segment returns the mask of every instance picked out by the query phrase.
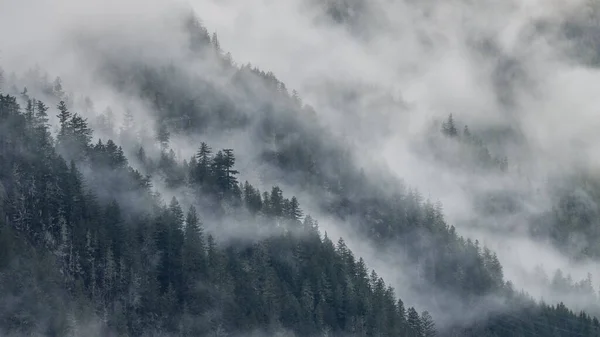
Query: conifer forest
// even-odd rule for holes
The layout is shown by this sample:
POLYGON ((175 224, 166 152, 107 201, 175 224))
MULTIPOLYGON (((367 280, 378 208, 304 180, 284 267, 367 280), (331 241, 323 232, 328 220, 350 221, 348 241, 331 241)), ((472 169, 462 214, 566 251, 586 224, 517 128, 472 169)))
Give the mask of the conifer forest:
POLYGON ((561 1, 373 0, 129 0, 97 2, 90 0, 0 0, 0 336, 57 336, 403 337, 569 337, 600 336, 600 85, 600 1, 594 0, 561 1))

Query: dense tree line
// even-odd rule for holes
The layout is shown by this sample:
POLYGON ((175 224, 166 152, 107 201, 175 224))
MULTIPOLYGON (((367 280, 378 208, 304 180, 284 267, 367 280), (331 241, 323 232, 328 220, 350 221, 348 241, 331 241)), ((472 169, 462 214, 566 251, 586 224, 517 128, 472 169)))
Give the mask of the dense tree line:
MULTIPOLYGON (((0 162, 2 239, 4 243, 0 260, 4 276, 8 272, 18 277, 14 282, 34 282, 35 287, 59 288, 39 297, 67 293, 74 302, 85 303, 88 315, 101 318, 103 333, 142 335, 158 333, 185 335, 224 335, 261 329, 273 333, 284 329, 302 335, 331 334, 433 336, 435 331, 431 315, 406 307, 374 271, 369 272, 362 258, 356 258, 341 239, 335 244, 326 236, 321 238, 316 220, 303 216, 296 198, 286 199, 278 187, 262 196, 259 191, 248 183, 240 184, 236 181, 235 159, 231 148, 215 153, 203 142, 196 158, 189 165, 189 182, 204 194, 211 194, 223 200, 239 200, 251 214, 280 219, 273 227, 273 235, 265 240, 220 246, 212 236, 204 231, 200 215, 193 206, 184 211, 175 197, 167 205, 151 193, 149 179, 130 167, 121 149, 111 141, 91 143, 91 131, 79 115, 70 113, 63 101, 58 106, 61 127, 56 139, 50 136, 46 122, 47 108, 39 101, 32 113, 21 110, 14 96, 0 96, 0 162), (110 171, 128 178, 116 193, 128 192, 147 195, 146 212, 132 212, 115 201, 98 197, 87 185, 95 182, 84 180, 78 167, 86 167, 100 174, 110 171), (47 280, 29 280, 27 270, 43 275, 48 272, 52 277, 47 280), (70 163, 57 153, 69 146, 70 163), (38 254, 20 271, 19 261, 38 254)), ((41 317, 36 310, 36 300, 33 294, 22 293, 23 289, 1 288, 3 300, 16 302, 1 311, 2 330, 4 334, 39 332, 48 335, 75 335, 89 317, 79 316, 72 303, 48 302, 41 317)))
MULTIPOLYGON (((341 238, 335 245, 327 236, 321 237, 317 223, 308 216, 303 218, 297 200, 284 198, 277 186, 269 193, 262 193, 248 183, 241 184, 236 181, 235 159, 231 148, 214 153, 206 143, 200 145, 197 155, 188 162, 184 181, 201 194, 212 194, 220 203, 235 203, 257 216, 264 216, 264 226, 273 226, 273 234, 266 240, 220 245, 204 230, 200 215, 193 206, 184 211, 175 197, 166 205, 150 188, 150 178, 129 167, 122 150, 111 141, 91 143, 92 131, 78 114, 71 114, 64 103, 58 105, 61 126, 56 139, 51 136, 46 123, 48 108, 38 101, 35 108, 22 110, 13 96, 0 97, 1 212, 3 249, 1 257, 3 274, 16 276, 16 284, 30 284, 43 291, 31 293, 22 288, 3 288, 3 298, 12 298, 11 305, 2 310, 2 327, 7 334, 37 331, 49 335, 77 335, 89 317, 98 317, 101 333, 140 335, 156 334, 221 335, 258 330, 274 333, 288 331, 301 335, 426 336, 435 335, 435 327, 431 316, 406 307, 374 271, 369 273, 363 260, 354 256, 341 238), (119 184, 114 194, 127 192, 144 196, 144 211, 133 211, 94 193, 94 181, 82 178, 84 168, 100 174, 112 171, 119 184), (59 151, 65 151, 72 159, 67 162, 59 151), (32 272, 45 278, 31 277, 32 272), (17 261, 27 261, 25 267, 17 261)), ((538 306, 531 301, 529 312, 532 322, 542 321, 546 325, 506 323, 509 319, 499 315, 483 326, 470 329, 472 335, 502 335, 503 330, 518 336, 533 330, 539 333, 550 330, 564 337, 597 330, 597 322, 584 314, 577 316, 563 307, 538 306), (574 323, 554 324, 553 315, 574 323)), ((480 254, 488 263, 498 264, 492 253, 486 250, 480 254)), ((442 216, 433 206, 418 206, 432 209, 430 216, 442 216)), ((471 249, 478 250, 476 243, 464 243, 471 249)), ((513 292, 516 301, 522 298, 513 292)), ((496 281, 503 282, 501 273, 496 281)))

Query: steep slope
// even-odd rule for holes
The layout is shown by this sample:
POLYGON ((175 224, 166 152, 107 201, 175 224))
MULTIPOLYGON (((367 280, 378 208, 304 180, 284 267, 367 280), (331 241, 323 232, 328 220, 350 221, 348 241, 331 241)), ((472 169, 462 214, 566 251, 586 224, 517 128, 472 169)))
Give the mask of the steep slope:
POLYGON ((260 171, 272 181, 292 186, 312 196, 319 196, 317 204, 320 210, 334 216, 369 236, 373 243, 400 255, 406 255, 420 272, 423 288, 433 286, 442 290, 444 295, 459 294, 468 304, 470 296, 488 296, 503 285, 489 281, 502 272, 492 267, 494 263, 485 264, 476 243, 459 238, 453 227, 444 222, 440 208, 429 202, 424 202, 418 191, 406 191, 400 182, 382 168, 365 167, 367 176, 361 169, 348 146, 327 131, 314 116, 313 109, 302 104, 297 95, 288 93, 283 84, 272 75, 247 67, 234 67, 215 47, 217 43, 192 19, 192 24, 187 26, 192 46, 199 51, 190 57, 201 58, 205 68, 212 71, 192 74, 175 65, 153 67, 134 63, 133 69, 139 69, 130 76, 128 63, 109 58, 105 61, 112 66, 125 65, 116 72, 103 72, 119 86, 117 90, 136 93, 144 100, 152 104, 159 124, 173 135, 181 134, 209 136, 231 130, 249 135, 252 146, 250 162, 258 162, 260 171), (471 276, 463 279, 462 272, 471 276))
POLYGON ((190 187, 203 195, 210 194, 218 199, 218 206, 237 205, 231 212, 244 216, 243 225, 270 230, 268 239, 238 241, 219 246, 210 234, 206 235, 194 206, 185 215, 175 197, 167 207, 157 195, 152 195, 147 180, 127 165, 127 160, 113 142, 90 144, 90 138, 80 136, 92 134, 86 122, 62 106, 63 120, 55 147, 76 159, 69 165, 56 152, 45 123, 46 113, 43 103, 36 102, 34 110, 21 111, 14 97, 2 95, 0 99, 0 145, 2 196, 2 239, 4 243, 1 258, 2 275, 12 275, 12 281, 21 287, 0 287, 4 307, 1 312, 3 335, 22 335, 37 332, 47 335, 216 335, 293 332, 305 336, 319 335, 326 331, 337 334, 359 331, 363 333, 435 335, 432 319, 426 312, 419 316, 413 308, 406 309, 374 271, 369 273, 362 259, 357 260, 341 238, 336 245, 326 236, 321 239, 317 223, 307 216, 300 222, 301 211, 295 198, 285 199, 277 187, 265 199, 250 184, 238 185, 232 167, 234 159, 229 149, 210 157, 207 149, 186 174, 190 187), (100 197, 86 186, 98 186, 93 177, 112 183, 111 194, 133 196, 141 206, 133 209, 100 197), (73 316, 68 308, 79 302, 92 304, 94 309, 73 316), (39 291, 22 292, 29 283, 51 297, 43 300, 39 291), (56 303, 63 293, 74 299, 70 304, 56 303), (89 170, 90 179, 84 180, 75 162, 84 170, 89 170), (37 308, 32 301, 46 303, 37 308))
MULTIPOLYGON (((60 104, 60 116, 66 117, 59 131, 56 148, 71 144, 69 155, 79 158, 69 166, 56 152, 46 124, 47 108, 37 100, 34 109, 21 110, 14 97, 3 95, 0 100, 0 141, 2 196, 2 238, 7 241, 1 256, 3 276, 10 272, 16 282, 32 282, 25 270, 54 276, 36 282, 52 297, 67 293, 73 304, 57 304, 67 308, 83 302, 88 311, 53 311, 26 306, 16 310, 13 304, 2 311, 2 329, 9 335, 28 334, 37 331, 49 335, 190 335, 251 333, 280 334, 284 331, 305 336, 328 334, 347 335, 433 336, 435 332, 431 316, 425 312, 421 315, 394 298, 394 293, 374 271, 369 275, 362 259, 356 260, 341 238, 335 246, 327 237, 320 238, 317 223, 307 216, 300 222, 301 211, 295 199, 284 199, 278 187, 261 197, 260 192, 249 184, 238 185, 232 167, 235 161, 229 149, 211 156, 209 147, 203 144, 196 160, 187 164, 186 182, 200 195, 212 194, 219 202, 221 216, 244 214, 244 225, 270 229, 270 237, 252 242, 245 240, 218 245, 211 234, 205 234, 196 209, 191 206, 186 216, 175 197, 168 206, 149 190, 148 180, 127 165, 127 161, 118 147, 100 142, 93 146, 85 135, 92 135, 86 122, 60 104), (86 185, 95 183, 83 179, 77 166, 90 171, 92 177, 110 172, 121 185, 113 185, 113 194, 138 195, 145 211, 120 206, 116 201, 99 198, 86 185), (37 264, 31 254, 52 257, 43 265, 37 264), (27 263, 25 269, 13 267, 23 260, 27 263)), ((507 288, 505 310, 466 330, 444 331, 442 335, 483 336, 543 334, 596 336, 600 333, 598 321, 582 313, 578 317, 563 306, 549 307, 535 303, 507 288)), ((2 288, 3 303, 30 303, 31 290, 24 294, 17 288, 2 288)))
MULTIPOLYGON (((561 306, 540 313, 540 307, 516 294, 504 283, 501 267, 493 253, 479 247, 478 243, 458 237, 453 228, 445 223, 440 208, 422 200, 418 193, 394 187, 393 178, 383 172, 381 181, 373 181, 361 173, 347 150, 312 118, 313 110, 303 105, 297 95, 287 93, 284 85, 272 76, 248 67, 233 67, 230 58, 221 54, 216 37, 212 37, 191 18, 188 27, 194 52, 190 57, 204 57, 206 72, 194 75, 175 65, 155 65, 104 54, 102 74, 113 80, 120 92, 138 95, 153 106, 159 122, 157 129, 161 148, 150 166, 136 142, 124 144, 126 151, 119 150, 114 143, 89 145, 90 132, 80 116, 69 116, 68 109, 64 109, 57 150, 69 158, 86 163, 80 169, 101 199, 115 194, 119 202, 112 204, 113 208, 99 213, 104 217, 119 214, 114 208, 138 190, 147 190, 149 181, 138 172, 127 168, 123 153, 136 152, 144 170, 163 177, 169 189, 189 188, 197 190, 188 178, 199 175, 190 173, 198 162, 177 163, 174 152, 169 153, 169 135, 198 133, 202 128, 209 129, 205 134, 241 129, 248 131, 249 139, 258 149, 247 155, 271 163, 263 167, 273 180, 279 180, 293 186, 306 186, 311 196, 325 195, 319 206, 325 211, 355 225, 383 249, 400 252, 408 257, 420 276, 413 291, 436 294, 439 290, 450 299, 440 311, 464 309, 466 313, 482 311, 489 313, 492 317, 479 317, 478 324, 467 332, 458 329, 458 334, 480 335, 505 329, 512 324, 506 316, 494 316, 493 312, 507 305, 510 318, 524 306, 531 308, 523 331, 552 331, 556 326, 537 316, 572 315, 561 306), (121 172, 110 185, 99 175, 116 170, 121 172), (491 308, 494 296, 500 296, 500 306, 491 308)), ((172 301, 173 295, 168 295, 169 285, 179 272, 177 247, 183 235, 175 229, 183 225, 179 215, 176 202, 170 209, 155 203, 147 194, 142 193, 141 201, 131 203, 142 210, 136 210, 133 225, 124 228, 140 228, 143 222, 153 223, 151 231, 137 234, 139 247, 152 243, 147 236, 156 236, 161 256, 169 257, 160 261, 156 273, 145 278, 150 292, 160 284, 160 301, 172 301)), ((286 204, 277 190, 257 198, 254 191, 250 200, 238 198, 237 186, 230 183, 233 161, 223 151, 211 168, 220 172, 208 186, 209 207, 217 206, 214 218, 222 217, 243 200, 250 205, 278 205, 273 209, 258 207, 262 212, 278 217, 286 204)), ((120 228, 124 219, 94 220, 109 226, 101 236, 110 242, 130 242, 120 228)), ((106 265, 115 264, 119 243, 106 244, 99 251, 106 265), (106 246, 111 246, 110 255, 106 246)), ((7 104, 6 110, 19 121, 30 119, 35 109, 27 109, 21 116, 14 104, 7 104)), ((231 329, 255 328, 265 325, 263 319, 241 328, 238 313, 231 329)), ((61 217, 57 215, 53 219, 54 236, 73 219, 58 222, 61 217)), ((156 317, 164 304, 149 303, 147 314, 156 317)), ((162 316, 161 329, 174 330, 172 318, 162 316)), ((63 175, 77 176, 77 169, 61 163, 63 175)), ((346 324, 329 322, 325 326, 345 332, 346 324)), ((57 101, 65 97, 54 84, 52 94, 57 101)), ((133 327, 133 332, 159 328, 151 326, 133 327)), ((576 328, 560 326, 557 330, 569 333, 576 328)), ((583 325, 592 324, 588 316, 582 316, 583 325)), ((235 244, 228 254, 239 255, 235 244)), ((150 253, 145 258, 149 264, 156 254, 150 253)), ((84 228, 72 227, 82 232, 78 237, 84 238, 84 228)), ((80 190, 75 200, 85 200, 80 190)), ((95 284, 87 271, 88 284, 95 284)), ((74 178, 75 191, 81 182, 74 178)), ((146 297, 159 302, 157 295, 146 297)), ((250 277, 238 277, 240 283, 250 277)), ((246 315, 256 315, 251 311, 245 310, 246 315)), ((321 281, 323 287, 331 281, 321 281)), ((10 200, 23 200, 12 196, 10 200)), ((47 207, 56 210, 61 207, 47 207)))
MULTIPOLYGON (((416 139, 423 163, 437 168, 428 171, 437 178, 422 184, 431 190, 454 191, 461 199, 456 209, 463 209, 450 216, 461 232, 494 245, 511 278, 521 285, 529 283, 528 290, 549 289, 542 297, 566 299, 578 308, 592 306, 597 308, 598 246, 598 183, 595 139, 597 94, 586 90, 598 77, 598 3, 594 1, 564 2, 541 6, 520 1, 512 2, 511 18, 494 27, 495 18, 506 16, 492 12, 503 9, 492 2, 469 3, 456 0, 456 17, 467 18, 458 26, 474 24, 475 29, 453 31, 446 37, 459 40, 460 46, 449 46, 431 34, 436 43, 434 50, 440 52, 447 61, 457 49, 468 60, 468 65, 480 64, 482 72, 456 66, 459 70, 452 82, 458 84, 462 75, 476 77, 476 85, 492 89, 480 91, 470 86, 467 97, 461 96, 457 88, 456 97, 463 102, 456 103, 451 100, 439 110, 445 115, 452 112, 460 121, 457 135, 444 137, 438 133, 442 125, 434 126, 427 137, 436 139, 424 147, 422 139, 416 139), (528 13, 510 42, 504 39, 511 23, 518 21, 522 8, 528 13), (495 161, 504 161, 505 156, 508 170, 497 171, 495 161), (536 264, 550 276, 534 275, 532 265, 536 264), (463 136, 464 122, 472 128, 469 136, 463 136), (477 105, 478 94, 487 95, 482 106, 477 105), (564 119, 566 110, 572 118, 567 123, 564 119), (520 251, 526 258, 505 251, 520 251), (538 254, 528 254, 534 246, 538 254), (567 273, 572 273, 575 281, 571 280, 567 273)), ((392 1, 397 4, 409 3, 418 9, 429 7, 434 18, 436 14, 448 15, 442 2, 414 2, 392 1)), ((408 31, 437 27, 437 21, 424 19, 424 26, 407 27, 408 31)), ((401 24, 382 33, 402 34, 401 24)), ((442 26, 449 30, 456 28, 448 22, 442 26)), ((414 17, 413 12, 398 22, 414 17)), ((372 8, 385 3, 374 1, 372 8)), ((350 8, 354 1, 342 2, 350 8)), ((394 12, 393 18, 403 16, 394 12)), ((377 19, 366 19, 370 24, 377 19)), ((435 80, 444 81, 442 75, 435 80)), ((381 48, 385 52, 393 48, 381 48)), ((430 191, 435 196, 442 194, 430 191)))

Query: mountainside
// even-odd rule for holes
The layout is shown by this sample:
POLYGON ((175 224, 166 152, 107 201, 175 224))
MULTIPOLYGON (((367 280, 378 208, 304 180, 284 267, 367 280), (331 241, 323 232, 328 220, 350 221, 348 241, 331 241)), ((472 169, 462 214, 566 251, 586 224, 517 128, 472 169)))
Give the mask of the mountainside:
MULTIPOLYGON (((222 216, 243 217, 243 225, 270 232, 268 238, 252 242, 236 240, 225 245, 218 245, 211 234, 205 234, 199 215, 193 206, 185 213, 175 197, 167 206, 151 189, 148 178, 129 167, 121 149, 111 141, 91 143, 91 131, 78 114, 72 114, 61 101, 59 117, 63 122, 55 141, 49 134, 46 122, 48 109, 42 102, 29 99, 29 109, 21 110, 14 96, 1 97, 2 212, 2 275, 11 275, 11 280, 2 284, 20 284, 15 288, 3 288, 4 307, 1 313, 4 334, 81 335, 190 335, 251 333, 314 335, 375 335, 432 336, 436 334, 432 318, 426 311, 419 315, 414 308, 405 309, 404 304, 374 271, 369 273, 362 258, 356 259, 341 238, 336 245, 326 236, 321 239, 317 223, 307 215, 301 223, 302 212, 295 198, 285 199, 277 186, 263 195, 248 183, 237 184, 232 150, 226 149, 212 156, 210 147, 203 143, 196 157, 186 164, 185 181, 196 192, 217 199, 214 212, 222 216), (69 165, 54 149, 60 149, 70 147, 82 170, 91 170, 90 177, 101 175, 111 183, 119 182, 111 192, 145 200, 143 211, 121 206, 117 201, 99 198, 89 186, 96 182, 84 180, 75 160, 69 165)), ((481 336, 508 329, 513 336, 531 329, 536 332, 557 331, 562 337, 589 330, 590 335, 600 334, 599 322, 582 313, 579 318, 562 306, 553 307, 539 306, 506 287, 505 294, 519 314, 493 316, 482 326, 455 333, 481 336), (554 316, 574 322, 554 326, 554 316), (520 316, 516 329, 504 322, 520 316)), ((480 258, 501 268, 487 250, 480 258)), ((162 160, 168 168, 169 154, 163 151, 162 160)), ((503 282, 500 274, 495 281, 503 282)))
MULTIPOLYGON (((56 151, 47 129, 44 103, 36 100, 33 110, 21 111, 13 96, 1 96, 2 143, 2 275, 12 276, 3 289, 2 334, 83 335, 189 335, 253 333, 292 333, 309 336, 330 330, 334 333, 357 331, 391 334, 435 334, 433 322, 427 311, 420 315, 412 308, 406 308, 375 272, 369 273, 362 258, 356 259, 341 238, 336 245, 326 236, 321 238, 316 221, 302 215, 297 200, 284 198, 277 186, 264 196, 248 183, 237 185, 233 153, 228 148, 212 156, 206 143, 184 174, 191 188, 218 198, 216 213, 226 212, 222 207, 234 207, 229 211, 244 218, 243 225, 259 231, 269 231, 269 238, 218 245, 211 234, 205 234, 202 221, 192 205, 186 213, 174 197, 167 206, 151 191, 148 179, 129 167, 121 149, 111 141, 90 144, 91 131, 79 116, 61 107, 62 124, 55 148, 71 146, 82 150, 78 161, 83 170, 91 170, 90 176, 104 179, 113 186, 111 193, 145 200, 143 210, 133 210, 112 200, 99 198, 90 187, 98 182, 85 180, 73 160, 69 166, 56 151)), ((168 154, 163 152, 164 161, 169 161, 168 154)))
MULTIPOLYGON (((412 105, 376 86, 319 82, 330 99, 316 110, 274 75, 251 65, 238 65, 194 14, 165 15, 172 39, 110 38, 104 30, 76 31, 70 52, 85 64, 78 84, 51 78, 42 67, 9 74, 0 69, 0 300, 0 331, 1 335, 100 336, 487 336, 600 336, 600 308, 591 275, 578 282, 558 269, 552 280, 532 269, 551 296, 527 293, 506 273, 506 265, 488 245, 495 232, 498 243, 513 233, 550 246, 576 261, 597 258, 597 185, 593 170, 543 171, 550 183, 534 176, 537 162, 526 160, 536 149, 527 130, 513 125, 516 112, 504 116, 503 124, 467 126, 452 113, 444 121, 429 123, 422 134, 406 135, 422 169, 446 174, 455 194, 466 199, 466 211, 444 210, 443 204, 399 179, 394 169, 369 151, 412 126, 394 126, 412 105), (345 116, 327 116, 327 107, 348 112, 345 116), (475 238, 478 230, 487 234, 485 244, 475 238), (351 132, 331 125, 344 122, 351 132)), ((378 8, 361 1, 324 3, 323 13, 364 40, 390 22, 375 27, 367 24, 378 8)), ((501 69, 492 71, 499 104, 512 110, 519 98, 518 89, 528 74, 519 72, 519 62, 499 64, 518 72, 516 78, 501 69)), ((414 160, 398 150, 399 160, 414 160)))

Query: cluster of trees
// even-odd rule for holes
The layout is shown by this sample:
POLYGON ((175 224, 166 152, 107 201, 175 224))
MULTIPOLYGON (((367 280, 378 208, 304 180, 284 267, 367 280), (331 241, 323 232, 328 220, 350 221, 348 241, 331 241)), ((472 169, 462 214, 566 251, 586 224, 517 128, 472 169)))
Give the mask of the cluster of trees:
POLYGON ((99 320, 98 334, 143 335, 158 333, 184 335, 227 334, 260 330, 273 333, 284 330, 307 336, 328 334, 434 336, 435 328, 430 314, 406 307, 375 272, 369 272, 362 258, 357 259, 341 239, 335 244, 326 236, 321 238, 316 221, 302 215, 297 200, 283 198, 281 190, 275 186, 270 194, 263 195, 248 183, 240 185, 235 179, 233 151, 226 149, 213 155, 208 145, 202 143, 197 158, 189 164, 189 182, 197 190, 224 200, 238 199, 250 211, 282 219, 269 239, 219 245, 211 234, 205 232, 199 215, 193 205, 186 213, 174 197, 167 206, 150 188, 149 178, 130 168, 121 148, 110 141, 93 145, 88 137, 79 137, 82 132, 91 136, 91 129, 61 102, 58 115, 64 117, 57 138, 53 139, 44 120, 47 109, 34 110, 34 118, 20 108, 15 97, 1 95, 0 100, 0 202, 0 229, 3 243, 0 258, 1 275, 12 275, 12 282, 2 283, 2 301, 11 304, 0 309, 0 328, 3 334, 28 334, 34 332, 50 335, 78 335, 92 316, 99 320), (109 172, 124 175, 130 183, 113 192, 146 195, 144 212, 123 207, 115 200, 106 199, 95 194, 94 181, 84 179, 78 166, 100 175, 109 172), (70 164, 58 153, 65 144, 76 145, 70 164), (31 293, 19 285, 31 284, 31 293), (45 278, 31 277, 32 272, 45 278))
MULTIPOLYGON (((582 171, 570 176, 562 176, 552 180, 551 185, 545 186, 551 196, 552 208, 529 216, 530 232, 532 237, 550 241, 565 254, 575 260, 590 258, 599 258, 600 246, 596 243, 600 240, 598 228, 600 215, 598 207, 600 203, 600 182, 593 172, 582 171)), ((535 282, 549 291, 548 296, 557 295, 564 298, 591 313, 600 313, 599 294, 595 291, 591 273, 587 278, 577 281, 559 269, 549 276, 540 267, 535 270, 535 282)), ((509 214, 516 214, 526 211, 519 205, 523 203, 516 191, 490 191, 476 197, 478 209, 486 215, 509 214)), ((466 125, 461 135, 451 114, 442 124, 440 129, 442 134, 448 138, 473 137, 466 125)), ((510 174, 519 174, 517 171, 510 174)))
MULTIPOLYGON (((467 170, 477 169, 479 170, 505 172, 508 170, 508 158, 505 156, 494 156, 481 138, 472 133, 467 124, 461 129, 457 124, 452 114, 449 114, 446 120, 443 121, 440 128, 441 134, 445 138, 432 137, 429 151, 434 153, 438 160, 455 165, 460 165, 460 169, 467 170), (454 149, 449 146, 445 146, 442 142, 448 142, 449 139, 457 141, 460 146, 454 149)), ((436 135, 436 133, 431 134, 436 135)))
POLYGON ((599 223, 600 215, 600 180, 595 172, 578 172, 571 176, 555 179, 555 184, 549 187, 552 198, 552 208, 544 212, 533 219, 532 234, 537 237, 548 238, 563 252, 577 260, 591 258, 597 260, 600 256, 600 247, 598 243, 600 239, 599 223))
MULTIPOLYGON (((564 253, 575 259, 596 258, 600 257, 600 231, 598 230, 600 215, 600 178, 592 171, 580 170, 560 176, 553 177, 551 181, 546 182, 544 188, 550 196, 551 208, 530 216, 530 234, 534 237, 544 240, 548 239, 564 253)), ((504 157, 491 157, 490 152, 482 140, 472 134, 467 125, 460 133, 454 117, 450 115, 441 125, 441 133, 446 139, 457 139, 461 143, 460 156, 448 155, 446 151, 441 151, 436 159, 440 160, 446 163, 457 158, 459 162, 465 164, 467 168, 482 167, 492 172, 499 170, 506 173, 508 166, 508 160, 504 157)), ((474 198, 479 209, 487 215, 504 214, 516 214, 524 211, 521 206, 524 198, 533 196, 522 196, 516 191, 489 191, 482 195, 478 195, 474 198)), ((510 172, 516 180, 524 178, 520 172, 510 172)), ((435 144, 432 149, 445 147, 435 144)))

